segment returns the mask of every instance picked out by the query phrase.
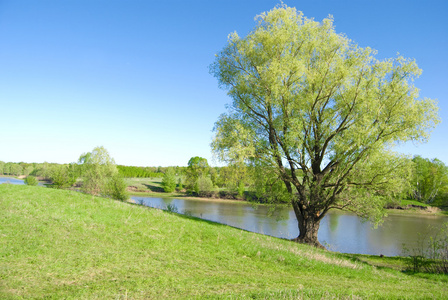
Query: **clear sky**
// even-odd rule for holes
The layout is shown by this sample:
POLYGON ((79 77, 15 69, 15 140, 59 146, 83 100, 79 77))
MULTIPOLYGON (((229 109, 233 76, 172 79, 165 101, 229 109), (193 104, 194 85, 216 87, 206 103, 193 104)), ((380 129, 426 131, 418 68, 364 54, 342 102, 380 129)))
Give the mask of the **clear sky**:
MULTIPOLYGON (((192 156, 205 157, 214 165, 210 148, 214 123, 230 101, 208 69, 216 54, 226 45, 228 33, 236 31, 243 37, 255 26, 254 16, 273 8, 279 1, 258 0, 202 1, 114 1, 84 0, 46 1, 0 0, 0 160, 7 162, 45 162, 68 163, 76 161, 82 153, 90 151, 96 146, 104 146, 119 165, 156 166, 185 165, 192 156)), ((295 7, 306 15, 320 21, 330 14, 334 16, 336 31, 345 34, 362 47, 370 46, 378 51, 378 59, 394 57, 398 52, 405 57, 415 58, 424 74, 414 83, 420 90, 420 96, 439 100, 441 123, 433 132, 428 144, 403 146, 398 149, 407 154, 440 159, 448 166, 448 101, 448 1, 373 1, 369 0, 337 1, 306 1, 284 0, 285 4, 295 7)))

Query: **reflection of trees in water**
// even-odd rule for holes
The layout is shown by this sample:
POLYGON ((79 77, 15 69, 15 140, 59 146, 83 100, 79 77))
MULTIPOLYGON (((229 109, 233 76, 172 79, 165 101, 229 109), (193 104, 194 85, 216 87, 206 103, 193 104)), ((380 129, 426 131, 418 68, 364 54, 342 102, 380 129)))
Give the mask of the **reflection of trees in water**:
POLYGON ((290 209, 285 207, 275 206, 258 205, 255 209, 252 210, 252 217, 250 221, 250 226, 254 227, 254 231, 264 234, 276 236, 288 236, 289 229, 288 222, 290 218, 290 209))
POLYGON ((338 214, 333 214, 329 213, 331 214, 327 214, 327 216, 329 227, 332 232, 335 232, 337 230, 339 222, 339 219, 340 215, 338 214))
POLYGON ((436 233, 436 229, 441 227, 440 226, 448 219, 443 217, 413 216, 401 215, 390 215, 384 220, 384 224, 376 229, 372 229, 365 232, 366 236, 371 246, 380 245, 383 249, 390 248, 394 248, 398 255, 402 254, 403 250, 403 244, 405 244, 407 248, 417 247, 422 239, 428 238, 436 233))

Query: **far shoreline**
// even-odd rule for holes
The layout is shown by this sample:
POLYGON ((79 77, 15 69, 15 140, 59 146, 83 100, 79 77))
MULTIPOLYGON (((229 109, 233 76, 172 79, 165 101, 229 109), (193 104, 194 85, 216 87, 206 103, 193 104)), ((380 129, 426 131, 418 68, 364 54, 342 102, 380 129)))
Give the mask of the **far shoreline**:
MULTIPOLYGON (((192 196, 177 192, 178 193, 171 193, 151 192, 129 193, 130 197, 140 197, 159 198, 182 199, 203 201, 216 202, 223 202, 239 204, 269 205, 271 205, 267 203, 262 203, 252 202, 242 199, 232 199, 216 198, 204 197, 192 196)), ((428 211, 427 209, 409 208, 403 208, 399 209, 395 208, 386 208, 387 214, 398 215, 410 215, 429 216, 427 217, 433 216, 448 217, 448 212, 435 207, 427 206, 431 208, 429 209, 434 209, 434 211, 428 211)), ((291 204, 275 204, 278 206, 282 206, 289 207, 291 204)))

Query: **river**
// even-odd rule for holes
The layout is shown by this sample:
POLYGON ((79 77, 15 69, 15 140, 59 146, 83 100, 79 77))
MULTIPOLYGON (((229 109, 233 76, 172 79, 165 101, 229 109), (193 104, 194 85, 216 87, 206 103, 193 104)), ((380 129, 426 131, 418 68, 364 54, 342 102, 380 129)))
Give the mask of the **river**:
MULTIPOLYGON (((10 177, 0 177, 0 184, 12 184, 23 185, 25 184, 23 179, 18 179, 10 177)), ((40 186, 44 186, 46 185, 42 182, 39 182, 38 185, 40 186)))
POLYGON ((7 184, 16 184, 23 185, 24 183, 25 182, 21 179, 18 179, 10 177, 0 177, 0 184, 6 183, 7 184))
MULTIPOLYGON (((370 222, 362 222, 360 218, 353 214, 337 211, 331 211, 322 219, 318 235, 319 241, 329 250, 346 253, 355 253, 376 255, 395 256, 403 255, 403 243, 409 249, 417 248, 423 239, 436 234, 438 228, 448 221, 448 217, 439 216, 421 215, 392 214, 385 218, 383 225, 377 228, 373 228, 370 222)), ((132 198, 136 203, 165 210, 169 205, 181 213, 224 224, 250 231, 282 238, 290 239, 298 236, 297 222, 293 210, 288 207, 280 207, 273 211, 268 206, 262 205, 254 206, 248 203, 238 203, 226 201, 178 199, 143 197, 133 196, 132 198)))

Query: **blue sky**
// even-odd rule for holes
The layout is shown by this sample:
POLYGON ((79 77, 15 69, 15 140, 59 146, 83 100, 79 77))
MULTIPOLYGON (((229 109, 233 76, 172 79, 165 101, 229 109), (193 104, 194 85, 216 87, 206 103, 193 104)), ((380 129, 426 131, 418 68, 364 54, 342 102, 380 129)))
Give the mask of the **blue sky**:
MULTIPOLYGON (((2 125, 0 132, 0 160, 16 162, 45 162, 67 163, 76 161, 82 153, 90 151, 96 146, 104 146, 119 165, 154 166, 186 165, 191 156, 203 156, 214 165, 210 145, 214 123, 230 100, 207 69, 216 54, 225 46, 228 34, 236 30, 243 37, 255 26, 254 16, 273 8, 279 1, 258 0, 232 1, 109 1, 89 0, 43 1, 0 0, 0 118, 2 125)), ((407 154, 440 159, 448 166, 448 126, 445 122, 448 116, 447 88, 448 82, 448 1, 329 1, 302 1, 284 0, 285 4, 295 7, 306 15, 320 21, 332 13, 337 32, 345 34, 362 47, 370 46, 378 51, 377 58, 395 57, 398 52, 405 57, 415 58, 424 74, 414 83, 420 90, 420 96, 438 99, 442 122, 433 132, 428 144, 403 146, 398 149, 407 154)))

